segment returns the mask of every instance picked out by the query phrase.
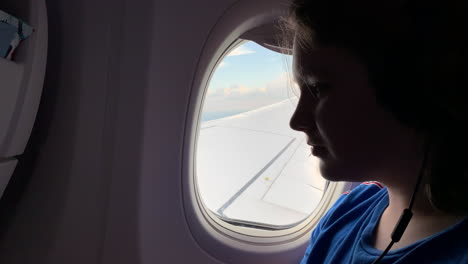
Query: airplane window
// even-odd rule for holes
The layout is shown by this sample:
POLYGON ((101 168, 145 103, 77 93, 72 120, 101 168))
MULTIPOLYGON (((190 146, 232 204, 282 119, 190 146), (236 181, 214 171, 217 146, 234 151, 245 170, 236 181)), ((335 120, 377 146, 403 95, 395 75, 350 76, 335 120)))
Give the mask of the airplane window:
POLYGON ((289 120, 295 108, 297 97, 291 71, 291 56, 283 55, 269 50, 253 42, 243 42, 228 51, 213 73, 205 94, 198 134, 196 154, 196 177, 198 193, 205 207, 221 219, 232 224, 267 229, 284 229, 299 223, 308 217, 319 203, 326 187, 326 182, 321 176, 318 169, 318 160, 312 156, 304 134, 293 130, 289 126, 289 120))

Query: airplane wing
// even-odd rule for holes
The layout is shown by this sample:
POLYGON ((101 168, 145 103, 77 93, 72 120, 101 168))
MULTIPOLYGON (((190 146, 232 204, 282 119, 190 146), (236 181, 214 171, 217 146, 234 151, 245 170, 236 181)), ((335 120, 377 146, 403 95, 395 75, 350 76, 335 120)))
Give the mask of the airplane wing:
POLYGON ((318 168, 318 160, 310 154, 310 148, 305 142, 305 134, 289 129, 289 120, 294 110, 295 99, 291 98, 278 103, 226 118, 201 123, 197 146, 196 165, 198 190, 205 205, 212 211, 223 219, 274 227, 282 227, 293 224, 305 219, 315 208, 322 198, 326 182, 320 175, 318 168))

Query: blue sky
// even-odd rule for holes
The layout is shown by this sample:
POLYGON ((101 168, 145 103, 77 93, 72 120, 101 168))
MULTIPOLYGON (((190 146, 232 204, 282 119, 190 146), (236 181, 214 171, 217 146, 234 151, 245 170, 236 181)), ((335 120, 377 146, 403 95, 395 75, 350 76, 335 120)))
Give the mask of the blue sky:
POLYGON ((253 42, 245 42, 229 53, 220 63, 212 76, 205 99, 204 104, 202 120, 204 121, 218 118, 251 110, 278 102, 288 98, 292 96, 291 85, 293 84, 288 80, 292 77, 291 68, 291 64, 292 60, 291 56, 281 54, 268 50, 253 42))

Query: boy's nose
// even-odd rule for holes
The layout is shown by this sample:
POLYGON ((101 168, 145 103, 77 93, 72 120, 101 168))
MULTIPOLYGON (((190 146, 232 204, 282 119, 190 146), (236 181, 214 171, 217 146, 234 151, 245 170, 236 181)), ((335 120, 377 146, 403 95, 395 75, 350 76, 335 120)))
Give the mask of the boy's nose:
POLYGON ((307 123, 311 121, 310 118, 313 118, 311 114, 310 113, 306 113, 302 107, 298 104, 290 120, 289 124, 292 129, 298 131, 302 131, 302 132, 306 131, 307 127, 308 127, 307 123))

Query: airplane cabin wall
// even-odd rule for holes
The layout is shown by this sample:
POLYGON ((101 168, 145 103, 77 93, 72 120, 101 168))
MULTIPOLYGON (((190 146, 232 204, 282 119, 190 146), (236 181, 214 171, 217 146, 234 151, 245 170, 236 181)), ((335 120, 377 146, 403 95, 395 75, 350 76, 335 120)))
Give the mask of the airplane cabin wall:
POLYGON ((13 264, 112 263, 220 263, 202 249, 192 235, 185 219, 181 180, 185 130, 192 85, 203 48, 210 32, 223 14, 235 1, 229 0, 165 1, 141 0, 46 0, 49 18, 49 54, 43 98, 34 130, 47 134, 44 142, 29 141, 29 146, 40 143, 40 149, 33 172, 16 207, 0 234, 0 262, 13 264))
POLYGON ((38 115, 35 130, 47 131, 47 137, 41 146, 34 171, 10 220, 2 233, 0 244, 0 263, 98 263, 105 232, 105 220, 110 176, 107 169, 112 166, 108 160, 112 144, 109 140, 111 117, 110 109, 115 106, 109 103, 116 94, 109 81, 110 59, 117 55, 116 50, 120 45, 111 45, 120 35, 119 21, 123 12, 123 1, 112 1, 113 9, 108 8, 111 1, 67 1, 51 0, 46 2, 49 16, 49 52, 43 98, 38 115))

